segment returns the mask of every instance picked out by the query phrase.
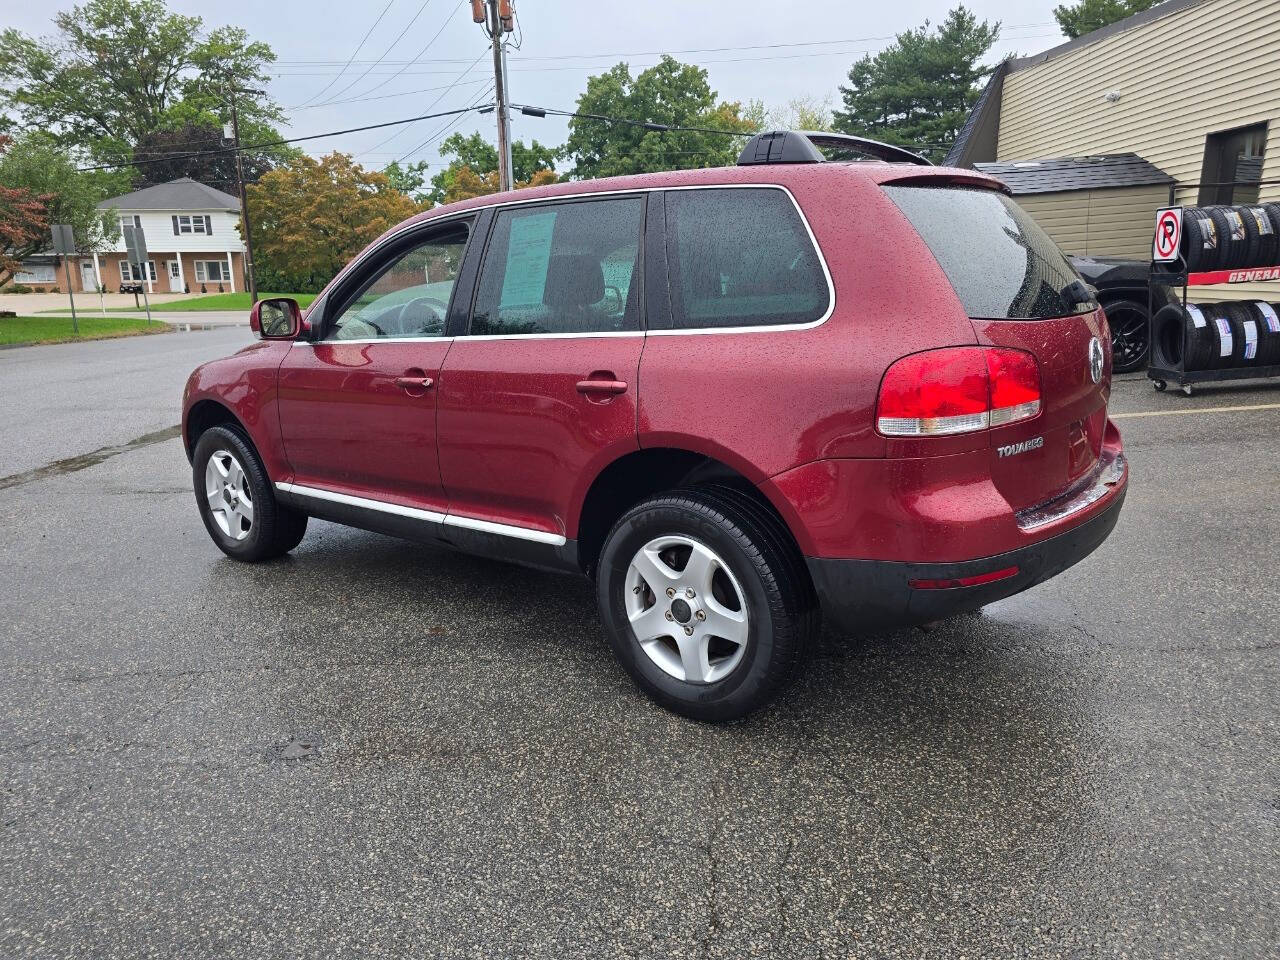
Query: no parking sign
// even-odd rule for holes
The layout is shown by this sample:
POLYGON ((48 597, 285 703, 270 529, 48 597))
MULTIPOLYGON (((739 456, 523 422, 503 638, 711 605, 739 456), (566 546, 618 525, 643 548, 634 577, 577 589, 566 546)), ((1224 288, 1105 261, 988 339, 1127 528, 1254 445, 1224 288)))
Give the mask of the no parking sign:
POLYGON ((1153 244, 1153 261, 1164 262, 1178 260, 1183 222, 1183 207, 1177 206, 1158 210, 1156 216, 1156 226, 1153 244))

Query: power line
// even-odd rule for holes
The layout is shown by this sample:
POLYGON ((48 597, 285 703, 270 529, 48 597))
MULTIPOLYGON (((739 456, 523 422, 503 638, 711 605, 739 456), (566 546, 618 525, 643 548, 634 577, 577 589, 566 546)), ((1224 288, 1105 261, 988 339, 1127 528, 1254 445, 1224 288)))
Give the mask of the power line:
MULTIPOLYGON (((402 163, 409 157, 416 153, 427 146, 446 133, 462 118, 458 116, 442 127, 421 143, 399 158, 395 161, 397 164, 402 163)), ((477 104, 473 109, 481 109, 477 104)), ((485 94, 489 93, 486 89, 485 94)))
MULTIPOLYGON (((819 56, 849 56, 855 54, 869 52, 865 49, 850 50, 823 51, 750 57, 707 59, 689 62, 695 66, 738 63, 753 63, 778 60, 806 59, 819 56)), ((579 71, 598 71, 604 69, 603 64, 578 64, 565 66, 545 66, 511 67, 510 72, 521 73, 579 71)), ((310 76, 324 76, 328 74, 324 71, 312 72, 279 72, 272 75, 278 78, 283 78, 310 76)), ((447 70, 426 69, 422 70, 406 70, 399 75, 429 75, 447 73, 447 70)), ((657 62, 628 64, 634 68, 644 69, 657 65, 657 62)), ((1034 36, 1012 38, 1016 40, 1034 39, 1034 36)))
POLYGON ((399 70, 374 86, 366 90, 360 95, 362 98, 376 90, 380 89, 405 72, 408 67, 418 61, 431 47, 443 32, 466 0, 459 0, 458 4, 454 9, 442 22, 439 28, 423 48, 399 70))
MULTIPOLYGON (((480 54, 473 60, 469 66, 456 77, 452 84, 448 85, 440 95, 428 106, 427 110, 433 109, 479 62, 488 51, 482 50, 480 54)), ((360 152, 357 156, 374 151, 395 139, 402 134, 405 130, 398 130, 390 136, 376 144, 367 151, 360 152)))
POLYGON ((356 56, 394 3, 396 0, 388 0, 388 2, 364 36, 338 74, 318 92, 303 103, 288 109, 294 109, 311 103, 333 86, 351 65, 356 56))
POLYGON ((481 108, 478 106, 469 106, 463 108, 352 128, 299 137, 285 138, 248 145, 238 148, 234 147, 217 150, 200 151, 183 154, 176 154, 161 158, 94 165, 77 168, 79 172, 87 172, 150 164, 206 156, 221 155, 307 141, 406 124, 428 119, 464 114, 481 108))
POLYGON ((476 80, 436 87, 418 89, 369 97, 362 96, 310 105, 292 109, 311 109, 333 105, 374 101, 451 89, 455 86, 465 86, 489 82, 487 77, 476 80))
POLYGON ((731 136, 753 136, 757 131, 736 131, 704 127, 675 125, 613 117, 605 115, 540 107, 529 105, 513 105, 513 109, 519 109, 524 116, 543 117, 550 115, 592 120, 640 127, 655 132, 692 132, 731 136))
POLYGON ((385 58, 404 38, 409 30, 433 0, 424 0, 412 18, 393 42, 384 50, 383 54, 358 77, 338 91, 338 97, 352 88, 367 76, 373 68, 385 58))
MULTIPOLYGON (((896 35, 885 35, 842 39, 702 48, 693 48, 589 54, 590 53, 521 56, 510 58, 518 62, 540 60, 593 59, 620 57, 658 56, 691 53, 725 52, 763 49, 780 49, 813 46, 823 46, 884 41, 896 39, 896 35)), ((278 60, 277 65, 336 65, 337 61, 317 60, 278 60)), ((1054 26, 1051 22, 1009 25, 1002 30, 1027 29, 1054 26)), ((409 64, 413 61, 384 61, 388 65, 409 64)), ((455 62, 438 58, 438 63, 455 62)))

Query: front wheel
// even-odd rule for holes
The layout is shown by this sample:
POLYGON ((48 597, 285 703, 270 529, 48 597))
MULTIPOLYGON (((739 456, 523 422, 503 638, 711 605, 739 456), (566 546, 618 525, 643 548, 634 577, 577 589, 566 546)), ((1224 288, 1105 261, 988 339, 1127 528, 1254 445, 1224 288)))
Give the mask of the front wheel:
POLYGON ((238 429, 216 425, 200 435, 193 456, 193 485, 200 515, 210 536, 222 551, 235 559, 252 562, 278 557, 297 546, 306 531, 307 516, 276 502, 265 468, 256 452, 238 429))
POLYGON ((639 686, 659 704, 697 720, 720 722, 741 718, 768 703, 799 669, 818 625, 816 601, 802 558, 781 521, 754 499, 732 488, 709 487, 675 492, 646 501, 630 509, 613 528, 603 548, 597 579, 597 601, 617 658, 639 686))

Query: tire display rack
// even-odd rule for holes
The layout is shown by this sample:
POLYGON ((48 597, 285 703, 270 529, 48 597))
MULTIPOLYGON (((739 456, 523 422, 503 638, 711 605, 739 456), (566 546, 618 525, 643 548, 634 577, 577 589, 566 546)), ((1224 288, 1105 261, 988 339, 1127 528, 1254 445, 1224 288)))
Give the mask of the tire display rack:
POLYGON ((1184 369, 1189 350, 1185 324, 1181 334, 1183 341, 1179 365, 1162 366, 1156 363, 1156 339, 1155 318, 1157 310, 1154 291, 1158 287, 1181 287, 1181 305, 1186 310, 1188 287, 1243 283, 1280 282, 1280 266, 1213 270, 1201 272, 1190 272, 1185 269, 1185 262, 1180 258, 1176 262, 1160 263, 1152 260, 1148 292, 1150 360, 1147 374, 1157 392, 1166 390, 1169 383, 1177 384, 1188 397, 1193 394, 1193 385, 1199 383, 1273 378, 1280 377, 1280 364, 1189 370, 1184 369))

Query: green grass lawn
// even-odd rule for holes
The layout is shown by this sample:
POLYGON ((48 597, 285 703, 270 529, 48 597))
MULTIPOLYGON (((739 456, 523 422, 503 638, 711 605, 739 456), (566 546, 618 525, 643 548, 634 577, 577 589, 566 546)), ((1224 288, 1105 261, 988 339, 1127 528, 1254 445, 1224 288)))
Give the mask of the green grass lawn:
MULTIPOLYGON (((248 292, 239 292, 207 295, 165 302, 152 302, 151 311, 158 312, 243 311, 247 314, 252 305, 248 292)), ((268 293, 259 292, 259 300, 277 297, 287 297, 297 300, 301 307, 307 308, 315 298, 315 294, 268 293)), ((140 295, 138 307, 115 307, 107 308, 107 313, 136 313, 145 310, 145 304, 140 295)), ((93 311, 99 311, 91 293, 76 296, 89 296, 93 311)), ((70 313, 67 307, 46 313, 70 313)), ((0 308, 4 304, 0 300, 0 308)))
POLYGON ((139 334, 167 332, 171 327, 158 321, 149 324, 143 319, 117 317, 83 316, 79 317, 79 335, 74 334, 71 317, 57 317, 45 315, 37 317, 0 317, 0 345, 56 343, 83 340, 112 338, 139 334))

